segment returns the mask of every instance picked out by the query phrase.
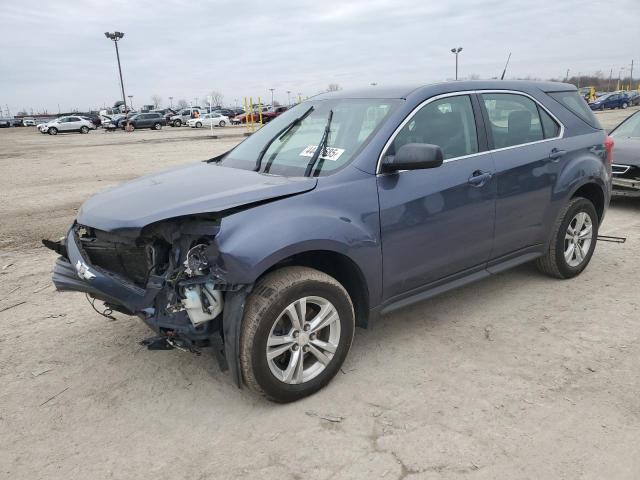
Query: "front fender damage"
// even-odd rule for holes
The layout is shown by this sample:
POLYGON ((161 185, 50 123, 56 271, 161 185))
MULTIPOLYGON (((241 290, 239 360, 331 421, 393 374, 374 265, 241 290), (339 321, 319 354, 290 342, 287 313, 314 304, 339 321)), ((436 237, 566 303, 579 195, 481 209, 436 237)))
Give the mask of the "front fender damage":
POLYGON ((240 328, 246 300, 253 285, 229 283, 224 258, 218 250, 215 240, 221 220, 213 218, 184 218, 148 225, 136 237, 129 232, 104 232, 74 223, 63 242, 42 241, 44 245, 60 254, 54 269, 53 280, 58 291, 78 291, 103 302, 106 309, 137 316, 155 332, 156 336, 142 342, 153 350, 177 348, 197 353, 204 347, 212 347, 222 369, 228 369, 235 384, 240 388, 242 381, 239 362, 240 328))

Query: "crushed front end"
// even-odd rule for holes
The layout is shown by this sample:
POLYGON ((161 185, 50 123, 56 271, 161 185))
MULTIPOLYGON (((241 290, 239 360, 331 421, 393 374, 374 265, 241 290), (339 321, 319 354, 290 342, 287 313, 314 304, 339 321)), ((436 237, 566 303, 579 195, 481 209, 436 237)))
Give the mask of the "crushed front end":
MULTIPOLYGON (((44 245, 60 254, 53 271, 53 281, 58 291, 78 291, 103 302, 106 309, 140 317, 158 336, 143 343, 154 349, 169 349, 174 347, 195 352, 203 347, 214 346, 222 367, 235 363, 236 328, 225 327, 222 314, 225 307, 225 299, 235 295, 243 298, 244 285, 229 284, 225 280, 225 272, 215 244, 215 238, 220 226, 220 219, 184 218, 151 224, 139 231, 108 232, 75 223, 60 242, 43 241, 44 245), (225 349, 225 338, 233 344, 225 349)), ((232 309, 236 316, 241 312, 237 307, 232 309)), ((231 304, 244 304, 233 299, 231 304)))

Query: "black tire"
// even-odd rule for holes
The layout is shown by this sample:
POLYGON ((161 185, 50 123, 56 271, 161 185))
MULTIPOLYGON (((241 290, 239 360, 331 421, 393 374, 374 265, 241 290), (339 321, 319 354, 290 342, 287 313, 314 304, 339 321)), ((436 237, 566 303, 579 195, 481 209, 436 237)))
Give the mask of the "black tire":
POLYGON ((202 123, 200 122, 196 122, 195 125, 196 128, 200 128, 202 127, 202 123))
POLYGON ((550 276, 561 279, 565 279, 572 278, 580 274, 588 265, 596 247, 599 224, 599 218, 592 202, 582 197, 574 197, 568 204, 560 214, 554 226, 553 235, 550 243, 548 252, 536 261, 537 268, 542 272, 550 276), (565 258, 565 237, 569 225, 580 211, 588 215, 592 225, 591 240, 588 251, 579 265, 571 267, 565 258))
POLYGON ((176 127, 180 127, 182 125, 182 121, 178 119, 173 122, 173 126, 176 127))
POLYGON ((628 108, 628 104, 627 102, 623 102, 621 106, 622 109, 624 109, 628 108))
POLYGON ((160 130, 162 127, 161 123, 155 123, 153 127, 154 130, 160 130))
POLYGON ((87 134, 89 132, 89 128, 85 126, 82 126, 80 130, 80 133, 83 134, 87 134))
POLYGON ((224 127, 226 124, 227 123, 223 120, 220 121, 218 126, 220 127, 224 127))
POLYGON ((54 127, 50 127, 49 129, 48 127, 48 133, 51 135, 57 135, 58 133, 58 129, 54 127))
MULTIPOLYGON (((240 341, 240 363, 244 382, 251 390, 273 401, 282 403, 294 401, 315 393, 329 382, 339 370, 350 349, 355 327, 355 318, 352 302, 347 292, 341 284, 325 273, 306 267, 286 267, 268 274, 257 282, 245 305, 240 341), (332 358, 318 375, 303 383, 294 384, 285 382, 277 378, 271 371, 266 356, 267 340, 275 323, 285 308, 300 298, 316 296, 328 300, 334 307, 339 316, 340 336, 335 352, 332 358)), ((313 313, 309 308, 307 318, 312 317, 313 313)), ((315 357, 304 357, 314 361, 315 357)))

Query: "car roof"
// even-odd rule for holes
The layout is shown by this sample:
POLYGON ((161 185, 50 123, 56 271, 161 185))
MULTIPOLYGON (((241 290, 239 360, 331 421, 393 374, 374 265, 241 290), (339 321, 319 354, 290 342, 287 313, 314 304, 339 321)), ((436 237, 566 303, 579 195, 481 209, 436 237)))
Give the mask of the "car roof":
POLYGON ((516 80, 471 80, 469 81, 451 81, 424 85, 396 86, 371 86, 359 89, 347 89, 334 92, 321 93, 309 98, 318 99, 341 98, 354 98, 405 99, 415 92, 422 91, 430 93, 434 95, 458 91, 483 90, 518 90, 522 91, 541 90, 545 92, 566 91, 577 91, 576 87, 572 84, 557 82, 551 82, 516 80))

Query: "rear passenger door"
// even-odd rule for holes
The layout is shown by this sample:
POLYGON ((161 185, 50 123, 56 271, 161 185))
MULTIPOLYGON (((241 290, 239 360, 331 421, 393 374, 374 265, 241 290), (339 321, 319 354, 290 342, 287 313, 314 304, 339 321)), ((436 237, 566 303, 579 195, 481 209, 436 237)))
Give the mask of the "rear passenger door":
POLYGON ((480 119, 479 106, 471 95, 462 94, 447 96, 429 101, 407 118, 383 152, 383 157, 393 155, 403 144, 414 143, 436 144, 443 150, 444 163, 437 168, 377 174, 383 258, 383 286, 386 299, 430 288, 446 278, 453 279, 456 275, 484 269, 492 248, 494 224, 495 198, 494 166, 491 154, 486 149, 486 140, 480 119))
POLYGON ((527 252, 528 247, 534 249, 546 241, 548 217, 551 211, 552 189, 565 153, 561 147, 561 125, 549 112, 531 97, 521 93, 499 93, 487 92, 479 95, 495 164, 497 185, 495 231, 494 247, 491 255, 492 259, 527 252))

